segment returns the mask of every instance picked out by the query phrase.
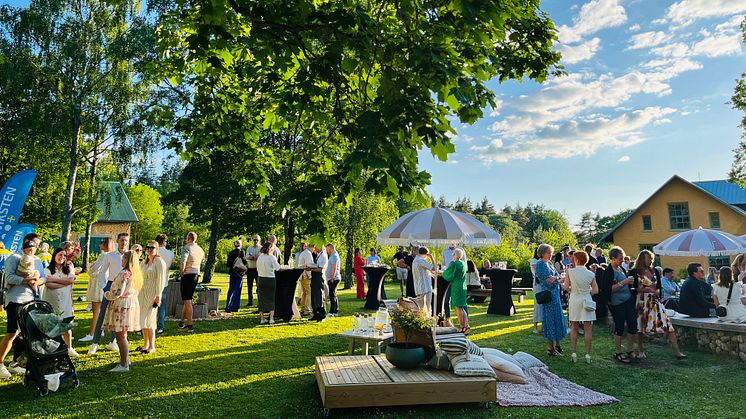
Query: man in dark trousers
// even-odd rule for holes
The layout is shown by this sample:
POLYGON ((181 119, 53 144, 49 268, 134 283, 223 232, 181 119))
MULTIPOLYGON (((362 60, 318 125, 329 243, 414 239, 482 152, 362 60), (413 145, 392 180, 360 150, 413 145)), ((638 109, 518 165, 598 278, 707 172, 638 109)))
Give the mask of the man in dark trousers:
POLYGON ((691 317, 705 318, 710 316, 710 309, 716 308, 715 304, 705 298, 705 291, 704 287, 705 271, 701 264, 697 263, 690 263, 687 268, 688 276, 681 287, 678 311, 683 314, 687 314, 691 317))

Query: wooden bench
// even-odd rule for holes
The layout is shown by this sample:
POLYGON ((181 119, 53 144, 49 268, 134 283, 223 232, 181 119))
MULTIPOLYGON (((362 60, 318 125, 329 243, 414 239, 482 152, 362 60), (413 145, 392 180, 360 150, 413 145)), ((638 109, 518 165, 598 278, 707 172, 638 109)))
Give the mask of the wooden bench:
POLYGON ((524 301, 524 297, 526 296, 528 292, 534 290, 531 288, 512 288, 511 293, 513 295, 518 295, 518 302, 521 303, 524 301))
POLYGON ((487 404, 496 402, 496 379, 489 377, 460 377, 449 371, 421 368, 406 371, 395 367, 382 356, 338 356, 317 357, 315 366, 317 383, 326 416, 333 408, 348 408, 457 403, 483 403, 487 404))
POLYGON ((746 363, 746 324, 721 322, 716 317, 702 318, 694 318, 678 313, 671 318, 671 322, 675 328, 677 333, 677 337, 683 342, 695 344, 702 350, 739 358, 746 363))

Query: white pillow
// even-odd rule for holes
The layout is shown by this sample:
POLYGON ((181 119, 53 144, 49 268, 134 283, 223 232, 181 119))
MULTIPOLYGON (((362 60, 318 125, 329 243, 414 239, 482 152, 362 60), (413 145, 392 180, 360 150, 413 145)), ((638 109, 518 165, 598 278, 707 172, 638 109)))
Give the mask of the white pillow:
POLYGON ((524 371, 530 368, 539 367, 546 367, 546 364, 537 358, 530 354, 523 352, 516 352, 513 356, 515 363, 521 366, 524 371))
POLYGON ((492 355, 490 356, 501 358, 513 363, 517 363, 516 362, 512 355, 503 352, 497 349, 490 348, 486 348, 482 347, 481 349, 485 356, 486 355, 492 355))
POLYGON ((485 352, 485 359, 490 366, 495 369, 505 373, 526 379, 526 376, 521 366, 515 363, 499 357, 493 356, 485 352))
POLYGON ((455 374, 461 376, 481 376, 496 377, 495 371, 491 367, 484 358, 472 354, 469 360, 464 360, 461 356, 452 358, 452 362, 455 374))

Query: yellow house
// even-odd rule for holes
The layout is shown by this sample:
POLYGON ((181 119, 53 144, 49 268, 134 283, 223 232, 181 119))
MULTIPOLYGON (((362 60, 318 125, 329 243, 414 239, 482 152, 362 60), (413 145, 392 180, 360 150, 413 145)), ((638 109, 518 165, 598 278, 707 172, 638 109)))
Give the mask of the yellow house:
MULTIPOLYGON (((662 186, 633 212, 608 232, 603 240, 621 247, 634 259, 640 250, 649 249, 671 236, 681 232, 700 227, 720 230, 740 236, 746 234, 746 190, 724 180, 696 182, 690 182, 676 175, 662 186)), ((732 261, 732 257, 692 258, 663 256, 657 261, 660 266, 673 268, 677 272, 692 262, 698 262, 706 266, 719 267, 729 265, 732 261)))

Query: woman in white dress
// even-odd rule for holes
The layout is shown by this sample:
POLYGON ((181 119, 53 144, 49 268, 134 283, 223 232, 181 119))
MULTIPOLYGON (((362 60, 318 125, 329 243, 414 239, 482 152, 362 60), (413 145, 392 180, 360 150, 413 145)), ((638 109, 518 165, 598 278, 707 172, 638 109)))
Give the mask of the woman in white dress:
MULTIPOLYGON (((66 254, 63 249, 57 248, 52 255, 51 263, 45 270, 46 280, 43 297, 43 300, 49 302, 54 311, 64 317, 70 317, 74 316, 74 312, 72 294, 72 287, 75 280, 75 275, 73 263, 67 261, 66 254)), ((68 352, 71 357, 77 357, 78 353, 72 348, 72 330, 69 330, 63 334, 63 338, 68 348, 68 352)))
POLYGON ((140 324, 142 331, 144 341, 143 346, 134 349, 144 354, 151 354, 155 352, 155 330, 157 326, 157 314, 158 308, 162 303, 161 298, 163 290, 167 285, 168 277, 168 272, 165 261, 158 255, 159 247, 157 241, 150 241, 145 248, 145 258, 141 264, 141 269, 143 277, 143 283, 142 288, 138 295, 138 299, 140 308, 140 324))
POLYGON ((595 274, 586 268, 585 265, 589 258, 588 254, 583 251, 577 251, 573 253, 574 265, 576 266, 567 270, 567 277, 563 284, 563 288, 570 291, 568 314, 569 319, 571 323, 570 343, 571 347, 571 358, 573 363, 577 362, 576 350, 579 326, 582 322, 584 330, 585 350, 585 359, 587 363, 591 364, 592 334, 592 325, 596 318, 595 310, 587 310, 585 307, 585 301, 593 302, 591 295, 598 294, 598 287, 595 278, 595 274))
MULTIPOLYGON (((536 294, 542 290, 540 285, 536 278, 536 267, 539 261, 538 253, 538 246, 535 250, 533 258, 530 261, 530 267, 532 275, 533 281, 533 295, 536 296, 536 294)), ((539 304, 534 301, 533 310, 533 334, 539 334, 540 332, 538 325, 541 321, 542 317, 542 311, 543 305, 539 304)))
POLYGON ((746 298, 746 289, 740 281, 734 280, 732 269, 728 267, 724 267, 720 269, 719 281, 713 287, 713 297, 714 303, 718 306, 725 306, 727 310, 727 316, 719 318, 719 321, 734 323, 746 323, 746 307, 742 302, 742 298, 746 298), (731 298, 727 299, 730 291, 731 298), (730 289, 731 285, 733 289, 731 293, 730 289))

